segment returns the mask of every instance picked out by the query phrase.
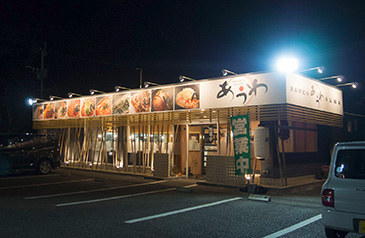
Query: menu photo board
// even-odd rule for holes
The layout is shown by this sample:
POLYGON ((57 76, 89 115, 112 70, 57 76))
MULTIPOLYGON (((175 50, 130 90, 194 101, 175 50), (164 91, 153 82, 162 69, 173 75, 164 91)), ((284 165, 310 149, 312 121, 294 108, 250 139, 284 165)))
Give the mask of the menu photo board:
POLYGON ((112 102, 113 100, 112 109, 112 113, 115 115, 119 115, 128 114, 130 109, 130 101, 131 93, 124 93, 122 94, 116 94, 112 96, 112 102))
POLYGON ((96 97, 96 116, 108 116, 112 115, 112 99, 110 95, 102 95, 104 96, 100 96, 96 97))
POLYGON ((96 100, 95 97, 89 97, 87 98, 82 98, 81 101, 80 105, 81 117, 91 117, 95 115, 96 100))
POLYGON ((139 91, 132 93, 131 92, 130 104, 131 104, 130 108, 129 113, 139 113, 150 112, 151 110, 151 90, 141 90, 143 91, 139 91))
POLYGON ((174 92, 173 87, 166 87, 168 88, 164 88, 153 90, 152 91, 152 111, 155 112, 162 111, 166 111, 173 110, 174 108, 174 103, 173 105, 174 100, 174 96, 173 92, 174 92))
POLYGON ((96 95, 62 100, 45 102, 33 105, 33 120, 43 120, 85 118, 116 115, 121 115, 156 112, 202 109, 233 107, 241 107, 257 105, 262 105, 283 104, 287 103, 343 115, 343 103, 341 91, 317 81, 297 74, 286 74, 275 72, 271 73, 249 74, 217 78, 209 80, 157 87, 96 95))
POLYGON ((55 107, 54 103, 46 103, 42 104, 39 104, 34 106, 33 109, 33 118, 34 120, 53 119, 55 118, 55 107))
POLYGON ((175 88, 175 110, 188 109, 196 109, 200 108, 200 84, 191 84, 187 85, 177 86, 175 88))

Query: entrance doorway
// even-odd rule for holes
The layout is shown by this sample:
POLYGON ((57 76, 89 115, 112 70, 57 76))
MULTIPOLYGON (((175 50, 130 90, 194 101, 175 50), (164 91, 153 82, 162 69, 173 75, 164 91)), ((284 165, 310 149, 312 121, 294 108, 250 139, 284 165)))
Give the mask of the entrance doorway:
MULTIPOLYGON (((214 125, 193 125, 189 126, 189 140, 187 144, 189 153, 188 158, 188 162, 189 166, 188 170, 189 176, 200 177, 205 176, 206 172, 207 164, 207 157, 210 155, 218 155, 217 126, 216 124, 214 125)), ((181 162, 184 163, 184 161, 181 162)))
POLYGON ((202 134, 203 138, 202 143, 202 174, 206 174, 207 161, 207 157, 210 155, 218 155, 218 150, 217 131, 217 126, 215 125, 210 125, 208 126, 202 126, 202 134))

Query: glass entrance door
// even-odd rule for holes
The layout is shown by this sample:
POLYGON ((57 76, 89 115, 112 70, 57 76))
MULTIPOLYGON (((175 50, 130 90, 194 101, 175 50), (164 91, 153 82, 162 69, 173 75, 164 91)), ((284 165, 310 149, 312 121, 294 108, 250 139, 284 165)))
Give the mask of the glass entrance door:
POLYGON ((202 174, 206 174, 207 160, 207 156, 212 155, 218 155, 217 133, 217 129, 216 125, 211 125, 207 126, 202 126, 202 131, 203 143, 202 150, 203 148, 202 159, 202 174))

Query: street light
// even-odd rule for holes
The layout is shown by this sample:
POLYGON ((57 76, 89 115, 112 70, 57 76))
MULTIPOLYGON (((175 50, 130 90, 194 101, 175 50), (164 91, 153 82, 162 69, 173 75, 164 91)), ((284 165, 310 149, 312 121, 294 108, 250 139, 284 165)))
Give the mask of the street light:
POLYGON ((90 89, 90 94, 93 95, 95 94, 95 92, 100 93, 103 94, 101 93, 105 93, 105 92, 98 90, 94 89, 90 89))
POLYGON ((354 83, 347 83, 343 84, 335 85, 336 87, 351 86, 353 88, 357 88, 358 87, 358 83, 356 82, 352 82, 354 83))
POLYGON ((130 89, 125 87, 119 86, 115 86, 115 91, 118 92, 122 89, 122 90, 126 90, 130 89))
POLYGON ((308 71, 317 70, 318 73, 322 74, 324 72, 325 68, 324 66, 320 66, 318 67, 311 68, 307 69, 298 71, 300 72, 304 72, 308 71))
POLYGON ((237 75, 237 73, 231 71, 226 69, 222 69, 222 72, 223 76, 227 76, 228 74, 237 75))
POLYGON ((185 76, 181 75, 179 77, 180 82, 184 82, 185 79, 192 81, 195 81, 195 79, 185 76))
POLYGON ((299 63, 297 59, 296 58, 286 57, 287 58, 282 58, 278 60, 277 64, 277 68, 279 71, 286 72, 292 72, 297 70, 298 68, 299 63))
POLYGON ((69 92, 68 95, 69 98, 72 98, 73 96, 77 96, 81 97, 83 95, 71 92, 69 92))
POLYGON ((58 97, 58 96, 51 95, 50 97, 49 95, 49 98, 51 101, 55 99, 62 99, 62 97, 58 97))
POLYGON ((38 101, 46 101, 46 100, 38 98, 31 98, 33 99, 28 99, 28 104, 31 106, 36 103, 38 103, 38 101))
POLYGON ((150 86, 148 85, 153 85, 157 86, 161 85, 156 83, 146 81, 145 83, 144 81, 144 87, 146 88, 150 86))
POLYGON ((321 81, 331 79, 337 79, 338 82, 342 82, 344 78, 345 77, 341 75, 338 75, 334 76, 328 77, 317 79, 321 81))

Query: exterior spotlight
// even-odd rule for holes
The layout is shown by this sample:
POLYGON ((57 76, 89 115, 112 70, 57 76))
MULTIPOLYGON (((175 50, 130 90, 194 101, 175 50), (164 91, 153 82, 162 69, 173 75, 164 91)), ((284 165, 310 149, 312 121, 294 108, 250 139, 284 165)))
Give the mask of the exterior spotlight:
POLYGON ((323 67, 325 66, 320 66, 322 67, 318 67, 317 72, 321 74, 322 74, 325 68, 323 67))
POLYGON ((157 84, 152 82, 145 81, 147 82, 144 82, 144 87, 146 88, 150 86, 148 85, 153 85, 158 86, 161 84, 157 84))
POLYGON ((94 92, 101 93, 105 93, 105 92, 94 89, 90 89, 90 94, 93 95, 96 93, 94 92))
POLYGON ((324 66, 321 66, 312 68, 301 70, 298 72, 304 72, 308 71, 317 70, 317 72, 321 74, 322 73, 324 72, 325 68, 324 66))
POLYGON ((83 96, 81 94, 73 93, 74 92, 69 92, 68 95, 69 98, 72 98, 74 96, 83 96))
POLYGON ((353 88, 357 88, 358 87, 358 83, 356 82, 352 82, 354 83, 347 83, 343 84, 335 85, 336 87, 351 86, 353 88))
POLYGON ((185 79, 192 81, 195 81, 195 79, 185 76, 181 75, 179 77, 180 82, 184 82, 185 79))
POLYGON ((119 86, 115 86, 115 91, 118 92, 122 89, 122 90, 126 90, 130 89, 125 87, 119 86))
POLYGON ((292 72, 297 70, 299 64, 297 59, 293 58, 281 58, 277 63, 277 68, 279 71, 286 72, 292 72))
POLYGON ((34 103, 34 100, 32 99, 28 99, 28 103, 31 107, 34 103))
POLYGON ((40 101, 46 101, 44 99, 36 98, 31 98, 33 99, 28 99, 28 104, 31 106, 36 103, 38 103, 40 101))
POLYGON ((321 81, 331 79, 335 79, 339 82, 342 82, 344 78, 345 77, 341 75, 338 75, 334 76, 328 77, 317 79, 321 81))
POLYGON ((56 96, 53 95, 49 96, 49 98, 51 101, 55 99, 61 99, 63 98, 56 96))
POLYGON ((228 74, 237 75, 237 73, 231 71, 226 69, 222 69, 222 72, 223 76, 227 76, 228 74))

